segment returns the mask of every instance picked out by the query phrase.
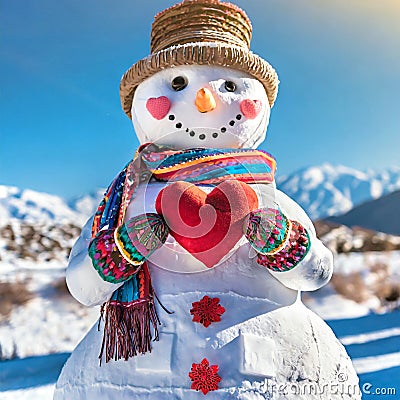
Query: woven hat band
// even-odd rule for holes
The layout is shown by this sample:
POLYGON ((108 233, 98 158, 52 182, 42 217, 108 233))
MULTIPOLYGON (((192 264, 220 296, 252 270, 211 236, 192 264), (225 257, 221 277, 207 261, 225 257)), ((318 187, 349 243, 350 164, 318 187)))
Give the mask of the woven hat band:
POLYGON ((218 42, 241 47, 249 49, 252 33, 252 27, 249 19, 242 9, 232 4, 218 1, 219 0, 186 0, 156 15, 152 28, 151 41, 151 52, 154 53, 172 46, 198 42, 218 42))

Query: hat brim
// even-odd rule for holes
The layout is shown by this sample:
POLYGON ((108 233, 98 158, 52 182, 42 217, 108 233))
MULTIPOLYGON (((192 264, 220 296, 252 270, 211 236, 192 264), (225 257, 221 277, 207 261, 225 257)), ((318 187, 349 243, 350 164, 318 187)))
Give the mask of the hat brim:
POLYGON ((261 82, 265 88, 271 108, 275 101, 277 95, 279 82, 277 74, 274 68, 266 61, 246 48, 214 42, 199 42, 175 46, 159 51, 137 62, 123 75, 120 85, 120 95, 122 108, 129 118, 131 118, 131 113, 132 103, 135 91, 138 85, 146 79, 163 69, 173 67, 184 65, 215 65, 232 68, 246 72, 253 76, 261 82))

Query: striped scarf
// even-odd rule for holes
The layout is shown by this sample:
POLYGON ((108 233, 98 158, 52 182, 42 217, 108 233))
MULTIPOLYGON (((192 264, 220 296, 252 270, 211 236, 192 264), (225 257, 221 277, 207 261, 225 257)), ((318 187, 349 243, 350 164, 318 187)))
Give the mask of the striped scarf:
MULTIPOLYGON (((123 223, 129 202, 133 199, 138 186, 152 181, 167 182, 185 181, 197 184, 218 184, 229 178, 248 183, 273 183, 276 166, 276 160, 265 151, 249 149, 200 149, 176 150, 151 144, 140 147, 134 159, 127 164, 110 185, 95 214, 92 229, 93 239, 102 228, 114 229, 123 223)), ((151 351, 151 340, 158 340, 158 329, 159 321, 154 304, 154 293, 147 263, 144 263, 136 274, 115 291, 110 300, 102 306, 101 315, 105 322, 102 346, 99 358, 101 362, 104 353, 107 362, 112 359, 125 359, 151 351), (154 331, 152 336, 151 325, 154 331)))

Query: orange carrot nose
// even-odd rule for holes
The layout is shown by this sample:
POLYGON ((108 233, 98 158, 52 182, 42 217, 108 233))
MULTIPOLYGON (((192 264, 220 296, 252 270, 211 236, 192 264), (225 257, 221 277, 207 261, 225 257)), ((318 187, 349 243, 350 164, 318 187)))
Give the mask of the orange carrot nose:
POLYGON ((195 103, 197 108, 199 112, 204 113, 214 110, 216 107, 216 101, 211 91, 207 88, 202 88, 198 90, 196 97, 195 103))

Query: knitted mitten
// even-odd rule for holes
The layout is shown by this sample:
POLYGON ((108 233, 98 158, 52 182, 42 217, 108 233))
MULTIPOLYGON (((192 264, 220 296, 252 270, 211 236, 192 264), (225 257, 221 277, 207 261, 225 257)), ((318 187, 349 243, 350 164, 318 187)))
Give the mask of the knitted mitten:
POLYGON ((147 213, 132 218, 127 221, 115 229, 108 229, 102 230, 94 237, 89 246, 89 256, 91 257, 93 265, 103 280, 114 283, 124 282, 137 273, 141 266, 150 255, 164 244, 168 235, 168 229, 162 217, 154 213, 147 213))
POLYGON ((251 246, 257 251, 257 263, 273 271, 287 271, 293 268, 297 265, 304 259, 308 252, 310 247, 310 238, 308 232, 299 222, 290 220, 278 209, 269 208, 256 210, 250 213, 247 224, 245 227, 245 235, 251 246))

